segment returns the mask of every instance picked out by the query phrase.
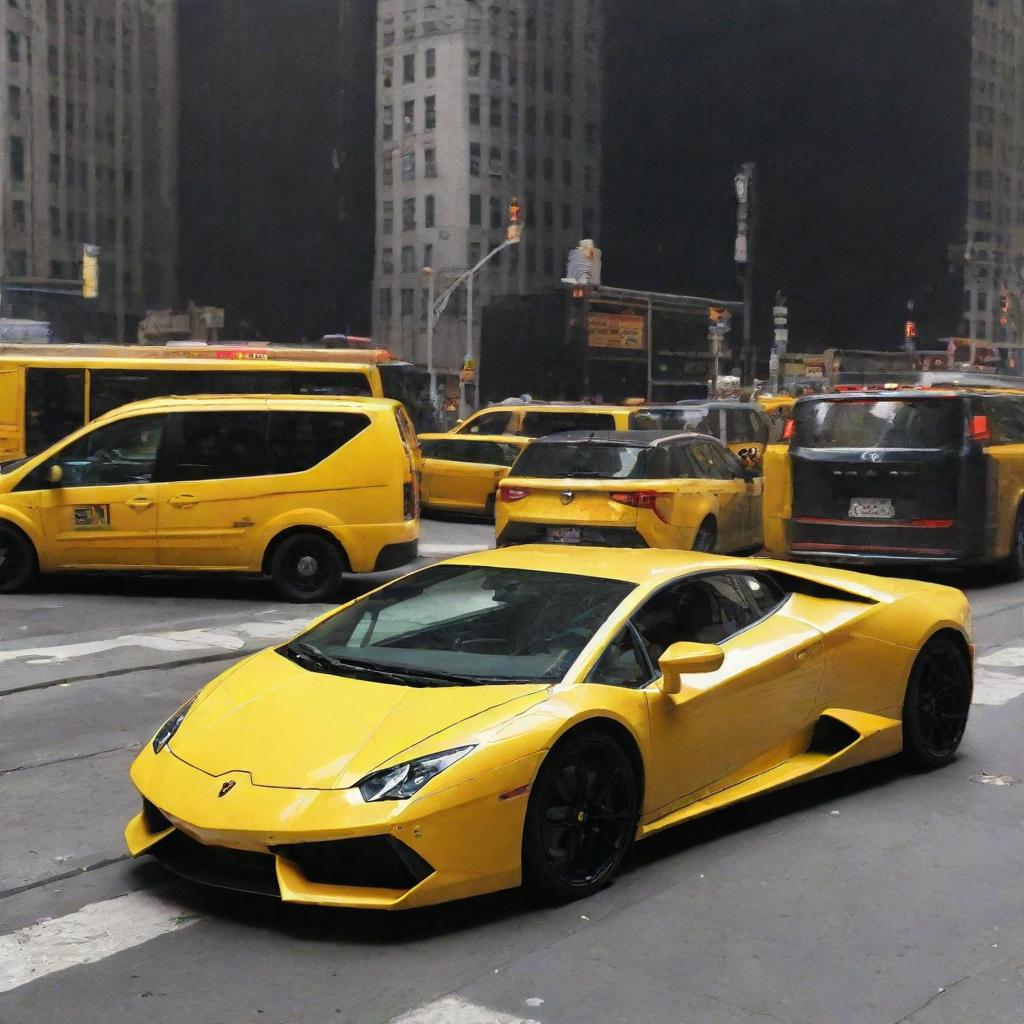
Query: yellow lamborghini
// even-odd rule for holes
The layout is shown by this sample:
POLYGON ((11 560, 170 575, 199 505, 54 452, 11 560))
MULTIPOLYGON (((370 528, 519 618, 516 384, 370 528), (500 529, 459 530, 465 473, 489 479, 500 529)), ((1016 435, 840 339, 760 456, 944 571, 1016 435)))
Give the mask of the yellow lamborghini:
POLYGON ((902 752, 911 765, 934 767, 952 760, 965 730, 972 691, 973 651, 968 601, 957 589, 911 580, 885 580, 837 569, 685 552, 544 546, 511 547, 463 556, 413 572, 323 617, 290 643, 250 656, 210 683, 174 713, 145 746, 130 770, 143 807, 125 828, 131 854, 150 853, 174 872, 198 881, 301 903, 388 909, 416 907, 526 883, 557 899, 586 895, 610 881, 632 842, 727 805, 792 783, 902 752))

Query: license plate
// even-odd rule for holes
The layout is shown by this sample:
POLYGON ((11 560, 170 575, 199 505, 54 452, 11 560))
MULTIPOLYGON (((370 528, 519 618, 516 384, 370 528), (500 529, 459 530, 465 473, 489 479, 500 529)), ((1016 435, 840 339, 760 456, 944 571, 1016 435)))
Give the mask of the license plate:
POLYGON ((893 500, 888 498, 854 498, 850 500, 849 513, 849 518, 891 519, 895 517, 895 513, 893 500))
POLYGON ((547 527, 547 536, 549 541, 565 544, 579 544, 581 537, 581 531, 579 527, 547 527))

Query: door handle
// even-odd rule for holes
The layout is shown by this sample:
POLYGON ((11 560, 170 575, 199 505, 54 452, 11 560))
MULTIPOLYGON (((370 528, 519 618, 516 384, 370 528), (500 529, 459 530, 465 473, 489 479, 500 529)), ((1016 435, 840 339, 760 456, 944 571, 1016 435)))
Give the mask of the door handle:
POLYGON ((182 494, 170 498, 168 503, 173 507, 178 508, 190 508, 197 504, 198 499, 194 495, 188 494, 182 494))
POLYGON ((147 510, 153 506, 153 502, 151 499, 143 497, 137 497, 126 501, 127 507, 138 511, 147 510))

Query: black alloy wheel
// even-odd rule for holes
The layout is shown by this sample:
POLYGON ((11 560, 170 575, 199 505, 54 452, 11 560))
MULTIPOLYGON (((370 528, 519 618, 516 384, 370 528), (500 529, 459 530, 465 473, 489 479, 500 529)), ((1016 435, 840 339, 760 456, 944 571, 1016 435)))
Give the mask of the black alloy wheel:
POLYGON ((531 790, 524 833, 523 852, 524 882, 547 896, 572 899, 587 896, 609 882, 632 842, 639 813, 636 773, 627 754, 616 740, 599 731, 572 733, 549 753, 531 790))
POLYGON ((968 660, 959 646, 950 639, 939 637, 928 644, 920 653, 913 667, 904 700, 903 717, 904 758, 916 767, 931 768, 942 766, 953 759, 965 732, 972 695, 971 669, 968 660))
POLYGON ((17 529, 0 524, 0 593, 12 593, 24 589, 36 575, 37 567, 36 554, 30 542, 17 529))
POLYGON ((336 545, 322 535, 311 533, 296 533, 285 538, 276 549, 271 562, 271 575, 278 591, 285 600, 296 602, 320 602, 329 600, 341 586, 345 560, 336 545))
POLYGON ((694 541, 693 550, 700 552, 713 553, 715 549, 717 541, 717 530, 715 520, 708 516, 701 524, 698 530, 694 541))

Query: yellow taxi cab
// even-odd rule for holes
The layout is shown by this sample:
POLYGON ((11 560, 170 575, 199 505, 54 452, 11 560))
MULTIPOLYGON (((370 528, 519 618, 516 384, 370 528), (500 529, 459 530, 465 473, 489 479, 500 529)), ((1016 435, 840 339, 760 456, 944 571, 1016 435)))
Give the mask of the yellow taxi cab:
POLYGON ((419 532, 417 479, 407 417, 399 402, 386 399, 313 396, 200 396, 150 399, 114 409, 36 456, 0 467, 0 593, 26 587, 37 574, 76 570, 174 570, 269 574, 283 598, 298 601, 326 601, 337 589, 344 572, 362 573, 398 567, 416 558, 419 532))
POLYGON ((768 418, 755 403, 734 400, 687 400, 672 404, 650 404, 638 408, 630 415, 629 429, 694 432, 709 435, 718 439, 735 454, 746 467, 753 468, 761 465, 765 449, 770 439, 770 426, 768 418))
POLYGON ((423 471, 421 501, 424 508, 484 515, 493 518, 497 485, 506 475, 518 455, 530 442, 529 438, 510 436, 469 435, 457 437, 436 433, 419 435, 423 471))
POLYGON ((540 542, 618 547, 687 549, 724 552, 759 549, 762 542, 762 481, 756 471, 745 469, 733 453, 713 437, 689 433, 677 434, 653 431, 570 432, 534 440, 515 463, 509 476, 500 484, 496 509, 497 546, 540 542))
POLYGON ((582 430, 624 430, 630 428, 630 416, 637 409, 623 406, 565 402, 558 403, 523 402, 515 404, 489 406, 474 413, 457 424, 449 433, 461 435, 517 435, 532 438, 554 433, 582 430))

